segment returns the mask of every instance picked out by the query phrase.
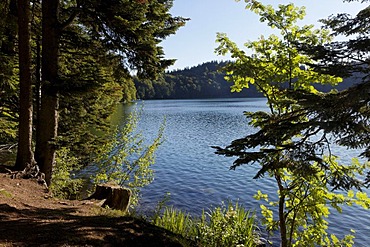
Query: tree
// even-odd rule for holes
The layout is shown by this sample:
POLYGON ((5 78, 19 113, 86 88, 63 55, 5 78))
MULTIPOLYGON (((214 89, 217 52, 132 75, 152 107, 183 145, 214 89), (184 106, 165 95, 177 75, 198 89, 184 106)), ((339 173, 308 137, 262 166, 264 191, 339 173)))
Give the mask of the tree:
POLYGON ((39 128, 36 146, 36 157, 41 169, 46 175, 46 182, 50 183, 52 168, 54 161, 58 122, 59 97, 63 81, 59 74, 59 60, 60 37, 67 27, 73 25, 80 25, 95 40, 101 43, 113 54, 118 54, 123 62, 121 66, 130 69, 136 69, 139 75, 143 77, 153 77, 174 61, 163 59, 163 50, 158 44, 167 36, 174 33, 179 27, 183 25, 186 19, 178 17, 173 17, 168 13, 173 1, 133 1, 123 0, 101 1, 90 1, 64 2, 60 3, 56 0, 42 2, 43 28, 42 45, 43 49, 42 64, 43 78, 41 107, 39 121, 39 128))
POLYGON ((325 96, 312 86, 312 82, 335 84, 340 82, 341 78, 317 72, 311 65, 317 62, 297 48, 297 43, 313 46, 323 45, 331 40, 328 30, 315 30, 311 24, 299 28, 295 23, 305 15, 304 8, 297 8, 292 4, 282 5, 276 10, 270 5, 266 6, 257 1, 246 1, 248 9, 260 15, 260 21, 280 31, 279 36, 274 35, 244 44, 246 48, 252 51, 252 55, 248 55, 227 38, 226 34, 218 34, 217 40, 220 44, 216 51, 220 54, 230 52, 235 62, 226 66, 227 78, 234 83, 232 90, 239 91, 253 85, 266 97, 270 112, 245 113, 251 119, 250 124, 258 129, 256 133, 234 141, 225 148, 217 147, 216 153, 237 158, 231 168, 234 169, 240 165, 258 163, 260 167, 254 178, 261 178, 267 174, 275 181, 278 192, 277 201, 270 201, 268 195, 259 191, 254 198, 267 201, 268 205, 261 205, 264 222, 268 230, 280 229, 281 246, 338 246, 342 244, 351 245, 353 236, 349 235, 340 241, 334 236, 329 237, 326 231, 328 224, 325 219, 330 213, 329 205, 340 211, 340 205, 356 203, 368 207, 369 199, 359 192, 356 199, 351 188, 360 189, 363 183, 355 177, 368 167, 357 162, 350 165, 341 164, 331 151, 330 136, 324 127, 331 128, 331 133, 336 133, 335 121, 318 121, 318 116, 304 107, 298 95, 313 95, 305 104, 318 106, 314 100, 325 96), (331 190, 344 189, 349 191, 347 196, 335 193, 331 190), (273 218, 275 206, 278 216, 278 221, 273 218))
POLYGON ((33 113, 32 90, 31 67, 30 28, 30 4, 29 0, 18 0, 18 39, 19 61, 19 81, 20 85, 19 106, 20 110, 19 114, 18 143, 17 159, 16 162, 15 169, 19 170, 23 170, 28 164, 33 165, 35 161, 32 149, 32 130, 33 126, 32 123, 33 113))
MULTIPOLYGON (((297 44, 298 48, 303 52, 311 56, 320 62, 313 65, 317 71, 324 71, 333 75, 354 76, 362 78, 362 82, 347 91, 325 97, 320 100, 327 102, 330 100, 335 104, 340 102, 341 108, 333 107, 318 109, 314 109, 314 106, 306 107, 323 116, 327 115, 329 110, 336 112, 335 117, 344 123, 337 126, 336 132, 341 134, 341 138, 339 141, 342 145, 352 149, 355 148, 360 149, 365 148, 365 150, 361 155, 369 159, 370 158, 369 145, 367 141, 368 115, 367 111, 369 83, 369 75, 370 71, 369 64, 369 49, 370 45, 369 30, 369 24, 367 20, 370 16, 368 5, 355 16, 344 13, 332 15, 327 19, 321 20, 324 24, 326 28, 333 31, 333 36, 343 35, 352 37, 347 40, 334 42, 323 45, 310 46, 300 43, 297 44)), ((370 183, 370 172, 365 182, 370 183)), ((302 98, 313 97, 309 95, 302 95, 302 98)), ((352 2, 357 0, 347 0, 343 2, 352 2)), ((362 4, 369 0, 361 0, 362 4)))
POLYGON ((42 70, 42 87, 41 104, 38 116, 39 117, 37 129, 36 148, 35 158, 40 167, 41 172, 45 173, 45 179, 48 185, 50 185, 53 165, 55 161, 55 152, 58 122, 59 95, 59 91, 56 86, 58 82, 59 48, 60 36, 62 31, 61 24, 59 21, 59 0, 51 0, 47 1, 42 1, 42 60, 41 64, 42 70))

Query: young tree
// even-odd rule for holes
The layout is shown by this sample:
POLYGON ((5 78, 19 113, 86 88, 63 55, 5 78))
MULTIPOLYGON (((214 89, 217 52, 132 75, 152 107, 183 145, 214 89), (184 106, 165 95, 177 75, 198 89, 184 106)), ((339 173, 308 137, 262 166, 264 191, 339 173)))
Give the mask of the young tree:
POLYGON ((367 166, 356 163, 348 166, 340 164, 330 150, 330 136, 326 131, 322 131, 322 125, 330 125, 331 122, 321 122, 317 123, 310 112, 304 110, 298 98, 293 96, 299 93, 313 95, 320 99, 324 95, 315 89, 312 82, 335 85, 340 82, 341 78, 316 72, 310 65, 316 63, 311 57, 302 53, 297 47, 296 42, 312 46, 322 45, 331 40, 327 30, 315 30, 311 24, 301 27, 296 25, 297 20, 302 19, 305 14, 304 8, 297 8, 292 4, 282 5, 276 10, 270 5, 266 6, 255 0, 246 1, 248 9, 260 15, 260 20, 281 33, 244 44, 246 48, 252 51, 252 55, 248 55, 227 38, 226 34, 218 34, 217 40, 220 44, 216 51, 220 54, 230 53, 236 61, 226 66, 228 79, 234 83, 231 90, 239 91, 252 84, 266 96, 270 112, 245 113, 251 120, 250 124, 259 129, 256 133, 234 141, 225 148, 216 147, 218 154, 238 157, 231 168, 234 169, 243 164, 260 163, 260 168, 254 178, 260 178, 267 174, 276 182, 278 193, 276 201, 269 201, 268 195, 258 191, 255 198, 265 200, 270 204, 261 206, 263 216, 268 230, 280 229, 281 246, 303 246, 351 244, 353 236, 347 236, 340 242, 334 235, 330 239, 326 231, 328 223, 325 219, 330 214, 329 205, 339 210, 341 204, 362 203, 366 206, 369 201, 363 194, 358 194, 357 202, 351 191, 347 196, 334 193, 332 189, 349 189, 353 187, 360 188, 362 184, 356 178, 356 174, 362 172, 367 166), (274 212, 270 207, 277 207, 278 220, 273 219, 274 212))

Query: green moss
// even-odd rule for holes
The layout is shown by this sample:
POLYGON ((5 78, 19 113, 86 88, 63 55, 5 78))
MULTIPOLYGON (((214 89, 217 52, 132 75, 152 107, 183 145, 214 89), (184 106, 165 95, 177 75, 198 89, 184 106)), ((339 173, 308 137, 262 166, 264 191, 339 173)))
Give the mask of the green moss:
POLYGON ((0 189, 0 194, 8 198, 12 198, 14 196, 12 194, 4 189, 0 189))

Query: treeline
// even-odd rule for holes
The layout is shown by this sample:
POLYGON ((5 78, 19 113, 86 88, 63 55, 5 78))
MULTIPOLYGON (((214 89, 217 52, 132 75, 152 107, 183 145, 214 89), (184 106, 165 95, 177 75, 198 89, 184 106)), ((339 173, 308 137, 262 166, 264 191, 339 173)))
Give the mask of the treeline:
MULTIPOLYGON (((248 88, 244 88, 241 93, 231 92, 231 86, 232 84, 225 79, 226 73, 221 69, 229 62, 211 61, 193 67, 171 71, 159 76, 158 80, 141 80, 135 77, 134 81, 137 92, 137 98, 142 99, 185 99, 208 98, 223 98, 246 97, 263 97, 262 93, 257 91, 254 85, 252 85, 248 88)), ((336 86, 316 84, 315 86, 319 91, 328 92, 333 89, 340 91, 349 87, 359 81, 358 77, 353 76, 350 78, 345 78, 343 82, 336 86)))
POLYGON ((252 87, 244 91, 243 95, 234 93, 233 94, 230 90, 231 83, 225 80, 225 73, 220 69, 228 62, 210 61, 194 67, 164 73, 158 80, 142 80, 136 79, 134 80, 137 91, 137 97, 140 99, 183 99, 206 98, 224 98, 241 97, 245 96, 250 97, 258 97, 263 96, 253 87, 252 87))

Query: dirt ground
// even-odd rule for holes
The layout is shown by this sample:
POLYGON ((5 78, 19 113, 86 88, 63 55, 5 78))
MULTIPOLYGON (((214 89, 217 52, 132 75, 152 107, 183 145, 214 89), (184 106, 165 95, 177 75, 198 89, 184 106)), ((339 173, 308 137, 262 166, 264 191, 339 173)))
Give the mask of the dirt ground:
POLYGON ((109 217, 97 214, 97 204, 91 201, 78 201, 62 200, 51 197, 35 180, 15 179, 11 179, 10 176, 4 173, 0 173, 0 246, 119 246, 148 246, 152 247, 161 246, 188 246, 186 241, 161 228, 154 226, 142 220, 130 217, 109 217))

